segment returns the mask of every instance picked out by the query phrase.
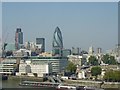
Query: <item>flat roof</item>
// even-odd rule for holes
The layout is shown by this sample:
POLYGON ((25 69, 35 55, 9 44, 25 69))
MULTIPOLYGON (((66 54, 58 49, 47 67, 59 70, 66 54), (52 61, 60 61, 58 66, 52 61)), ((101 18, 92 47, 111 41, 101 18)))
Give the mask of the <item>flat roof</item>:
POLYGON ((19 58, 28 59, 68 59, 68 57, 53 57, 55 56, 49 57, 44 57, 32 56, 25 56, 27 57, 23 56, 24 57, 18 56, 10 56, 6 58, 11 59, 15 59, 19 58))

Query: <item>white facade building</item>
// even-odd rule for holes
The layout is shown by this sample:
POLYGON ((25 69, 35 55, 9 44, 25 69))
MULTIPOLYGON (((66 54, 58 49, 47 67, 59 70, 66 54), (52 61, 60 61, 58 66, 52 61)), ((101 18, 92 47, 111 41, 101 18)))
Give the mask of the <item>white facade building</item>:
POLYGON ((73 62, 76 66, 77 64, 81 66, 81 64, 82 56, 76 55, 68 55, 69 60, 68 58, 68 60, 71 62, 73 62))
POLYGON ((52 72, 51 65, 48 63, 37 63, 33 62, 29 59, 30 60, 22 61, 20 62, 19 69, 19 74, 16 75, 23 75, 34 76, 36 73, 37 77, 43 77, 44 74, 48 74, 52 72))
POLYGON ((32 59, 31 58, 33 64, 34 63, 51 63, 52 67, 52 72, 57 72, 55 73, 61 72, 65 69, 68 63, 68 59, 65 57, 31 57, 32 59))
POLYGON ((89 46, 89 55, 93 55, 94 51, 94 49, 92 45, 90 48, 89 46))
POLYGON ((19 72, 21 75, 24 74, 31 73, 31 69, 30 65, 23 61, 21 61, 19 65, 19 72))
POLYGON ((81 79, 85 79, 86 78, 85 74, 86 76, 85 70, 81 70, 78 74, 78 78, 81 79))
POLYGON ((14 51, 14 56, 29 56, 30 55, 31 57, 31 50, 24 49, 21 49, 17 50, 15 53, 14 51))
POLYGON ((47 64, 43 63, 45 64, 41 64, 35 65, 37 64, 31 64, 31 72, 33 73, 37 73, 37 77, 43 77, 44 74, 48 74, 52 72, 51 68, 50 70, 50 66, 51 65, 47 64))
POLYGON ((15 67, 17 62, 16 61, 18 60, 14 59, 5 59, 1 61, 0 66, 0 73, 6 74, 10 74, 14 73, 16 67, 15 67))

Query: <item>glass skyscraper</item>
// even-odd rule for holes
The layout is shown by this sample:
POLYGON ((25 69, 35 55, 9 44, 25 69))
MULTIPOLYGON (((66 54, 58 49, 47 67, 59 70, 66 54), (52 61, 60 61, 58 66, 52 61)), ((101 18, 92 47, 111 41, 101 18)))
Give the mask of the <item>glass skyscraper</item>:
POLYGON ((20 47, 23 43, 23 31, 22 33, 21 28, 17 28, 16 30, 15 37, 15 48, 16 50, 20 49, 20 47))
POLYGON ((63 43, 61 31, 60 31, 59 27, 56 27, 55 31, 53 35, 53 36, 52 49, 53 47, 52 54, 54 56, 62 56, 63 43))

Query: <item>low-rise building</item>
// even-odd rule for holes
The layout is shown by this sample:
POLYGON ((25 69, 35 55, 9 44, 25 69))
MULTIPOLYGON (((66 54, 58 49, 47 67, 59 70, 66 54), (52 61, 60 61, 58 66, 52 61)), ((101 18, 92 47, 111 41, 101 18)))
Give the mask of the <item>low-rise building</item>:
POLYGON ((52 71, 50 63, 39 63, 31 62, 30 58, 29 60, 23 61, 20 62, 19 69, 19 73, 16 74, 19 75, 25 75, 30 76, 43 77, 44 74, 48 74, 53 72, 52 71))
POLYGON ((16 56, 22 57, 23 56, 31 56, 31 50, 24 49, 20 49, 18 50, 13 52, 13 55, 16 56))
POLYGON ((78 72, 78 79, 85 79, 86 77, 86 71, 84 70, 80 70, 82 71, 78 72))
POLYGON ((17 68, 17 60, 15 59, 5 59, 1 61, 0 66, 0 73, 7 74, 11 74, 15 73, 15 72, 17 68))
POLYGON ((69 55, 68 58, 69 61, 72 62, 76 65, 79 64, 77 65, 81 65, 81 57, 78 55, 69 55))
POLYGON ((66 67, 68 63, 68 61, 67 57, 31 57, 32 63, 51 63, 52 67, 52 71, 53 73, 56 72, 54 73, 62 72, 66 67))

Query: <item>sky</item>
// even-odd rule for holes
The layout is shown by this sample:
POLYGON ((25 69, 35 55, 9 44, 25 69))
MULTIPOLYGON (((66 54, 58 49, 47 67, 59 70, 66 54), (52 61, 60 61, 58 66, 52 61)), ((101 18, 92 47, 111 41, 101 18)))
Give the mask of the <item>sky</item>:
POLYGON ((63 39, 64 48, 66 48, 79 47, 83 50, 88 50, 88 48, 92 45, 96 51, 96 48, 101 47, 104 51, 109 49, 114 48, 117 43, 118 37, 118 9, 117 2, 15 2, 3 2, 2 5, 2 32, 3 42, 7 36, 6 42, 10 43, 14 43, 15 33, 17 27, 19 27, 22 29, 24 36, 24 42, 29 41, 34 41, 35 43, 35 38, 40 37, 41 39, 41 37, 45 38, 46 50, 46 51, 50 51, 52 50, 52 46, 53 34, 57 26, 59 27, 62 33, 63 39))

